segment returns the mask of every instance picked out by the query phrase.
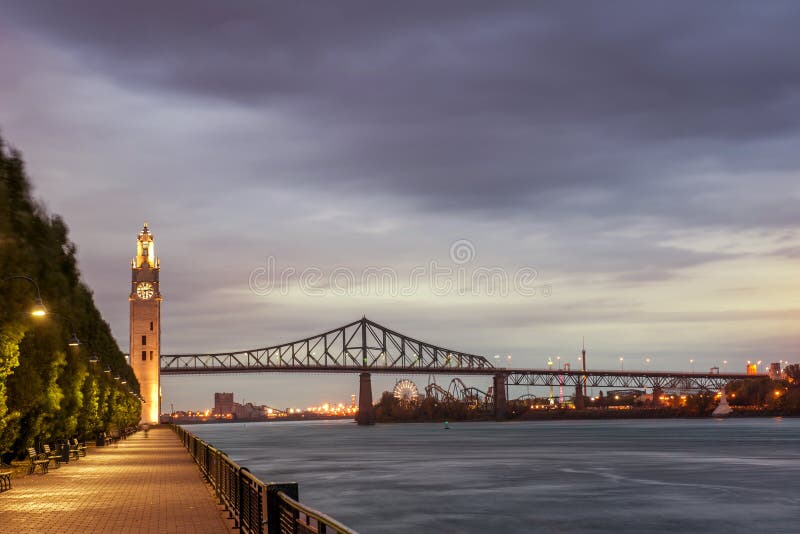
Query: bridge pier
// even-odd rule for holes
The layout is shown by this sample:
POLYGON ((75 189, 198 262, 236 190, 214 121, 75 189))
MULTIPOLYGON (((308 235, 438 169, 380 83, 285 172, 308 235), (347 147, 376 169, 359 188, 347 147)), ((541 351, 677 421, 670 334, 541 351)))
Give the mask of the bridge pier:
POLYGON ((507 407, 506 390, 506 375, 502 373, 498 373, 493 376, 494 406, 495 416, 497 420, 505 420, 507 407))
POLYGON ((363 372, 360 373, 359 396, 359 410, 356 416, 356 422, 360 425, 375 425, 375 417, 372 400, 371 379, 371 373, 363 372))
POLYGON ((663 393, 663 389, 659 386, 654 386, 653 391, 652 405, 655 409, 661 406, 660 398, 663 393))
POLYGON ((579 410, 583 410, 585 407, 585 400, 583 394, 583 388, 582 384, 577 384, 576 386, 574 400, 575 409, 579 410))

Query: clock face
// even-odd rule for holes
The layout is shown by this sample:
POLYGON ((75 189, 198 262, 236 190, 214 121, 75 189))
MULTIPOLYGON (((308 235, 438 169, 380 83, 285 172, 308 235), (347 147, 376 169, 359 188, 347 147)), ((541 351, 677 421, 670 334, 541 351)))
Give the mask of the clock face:
POLYGON ((140 282, 136 287, 136 293, 139 298, 143 300, 148 300, 153 297, 154 293, 154 289, 152 284, 148 282, 140 282))

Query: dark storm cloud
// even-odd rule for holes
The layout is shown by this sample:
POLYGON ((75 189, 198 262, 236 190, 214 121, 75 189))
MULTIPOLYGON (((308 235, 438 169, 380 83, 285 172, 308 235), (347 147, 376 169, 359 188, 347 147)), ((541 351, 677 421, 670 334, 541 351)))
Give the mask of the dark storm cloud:
POLYGON ((220 100, 251 109, 255 121, 276 109, 290 114, 309 144, 318 146, 315 157, 276 155, 269 143, 247 140, 263 173, 247 180, 362 194, 389 193, 411 198, 431 211, 481 210, 485 216, 533 209, 544 216, 579 203, 587 216, 612 216, 623 213, 675 219, 676 223, 769 226, 798 222, 798 215, 782 200, 763 201, 748 193, 761 187, 786 188, 785 176, 762 176, 756 185, 747 173, 778 173, 799 163, 792 145, 800 127, 800 65, 792 52, 800 47, 800 4, 776 1, 765 5, 723 2, 485 3, 214 3, 17 2, 3 9, 16 23, 77 56, 78 60, 122 85, 146 92, 170 92, 209 106, 220 100), (707 180, 714 173, 727 173, 725 180, 707 180))

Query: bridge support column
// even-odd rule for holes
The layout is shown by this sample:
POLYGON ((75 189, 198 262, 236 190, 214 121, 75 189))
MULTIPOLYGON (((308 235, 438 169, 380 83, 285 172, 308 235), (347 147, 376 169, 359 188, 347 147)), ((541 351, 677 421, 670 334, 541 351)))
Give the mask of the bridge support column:
POLYGON ((494 374, 493 380, 494 400, 495 404, 494 408, 495 412, 495 416, 497 420, 501 420, 505 419, 507 410, 506 387, 506 375, 502 373, 494 374))
POLYGON ((574 401, 575 409, 579 410, 583 410, 585 407, 585 400, 583 394, 583 387, 580 383, 576 385, 575 392, 574 401))
POLYGON ((356 416, 356 422, 360 425, 375 425, 375 417, 372 400, 371 379, 370 373, 365 372, 360 374, 359 395, 359 410, 356 416))
POLYGON ((663 393, 663 389, 659 386, 657 386, 653 388, 653 390, 652 407, 657 408, 661 406, 661 403, 660 398, 663 393))

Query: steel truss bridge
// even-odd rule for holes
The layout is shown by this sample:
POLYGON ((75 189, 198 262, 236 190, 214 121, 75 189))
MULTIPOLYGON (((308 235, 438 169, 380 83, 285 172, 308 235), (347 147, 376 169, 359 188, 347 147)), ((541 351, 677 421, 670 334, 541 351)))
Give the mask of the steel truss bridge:
POLYGON ((597 388, 644 389, 653 389, 687 391, 719 390, 732 380, 754 378, 752 375, 735 374, 675 373, 669 372, 585 371, 568 371, 509 369, 504 371, 508 385, 533 386, 584 386, 597 388))
POLYGON ((363 317, 359 320, 323 333, 292 342, 257 349, 219 353, 164 354, 160 355, 160 370, 163 375, 275 372, 359 373, 361 377, 359 401, 361 414, 372 411, 370 373, 405 374, 437 374, 461 376, 472 375, 492 376, 496 412, 501 416, 505 405, 505 390, 507 386, 573 386, 577 391, 585 387, 692 391, 719 390, 733 380, 758 378, 765 375, 631 371, 529 369, 497 368, 486 357, 433 345, 399 333, 363 317))
POLYGON ((497 372, 487 358, 441 347, 417 340, 391 330, 365 318, 321 334, 293 342, 257 349, 226 353, 161 355, 161 374, 224 373, 282 371, 346 372, 439 373, 461 374, 465 372, 490 375, 497 372))

